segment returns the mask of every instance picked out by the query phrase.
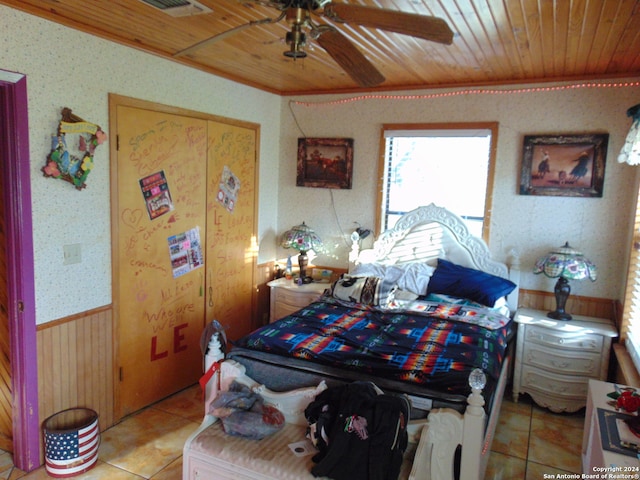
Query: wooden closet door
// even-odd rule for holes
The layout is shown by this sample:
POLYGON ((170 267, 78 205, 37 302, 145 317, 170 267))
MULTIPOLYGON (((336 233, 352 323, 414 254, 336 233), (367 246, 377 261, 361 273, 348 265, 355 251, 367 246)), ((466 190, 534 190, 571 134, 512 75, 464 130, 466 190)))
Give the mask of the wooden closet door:
POLYGON ((209 121, 208 178, 207 280, 208 291, 207 320, 217 319, 225 328, 229 339, 237 339, 254 329, 253 314, 256 295, 255 273, 258 248, 256 234, 257 228, 256 223, 257 188, 256 184, 258 132, 255 126, 240 124, 235 125, 225 122, 209 121))
POLYGON ((116 373, 120 380, 117 385, 116 414, 122 417, 197 382, 202 372, 202 359, 199 341, 205 318, 205 244, 195 245, 193 233, 199 233, 200 242, 204 242, 206 231, 206 208, 207 120, 127 106, 116 105, 117 141, 117 162, 112 162, 115 190, 111 192, 114 203, 114 266, 113 288, 117 330, 116 336, 119 367, 116 373), (153 202, 145 200, 140 181, 153 187, 149 190, 154 196, 163 188, 163 174, 170 197, 163 193, 153 202))
MULTIPOLYGON (((9 318, 9 302, 7 294, 7 281, 8 277, 7 258, 7 239, 5 235, 5 209, 2 182, 0 182, 0 449, 13 452, 13 417, 12 375, 9 318)), ((6 157, 1 160, 7 161, 6 157)))

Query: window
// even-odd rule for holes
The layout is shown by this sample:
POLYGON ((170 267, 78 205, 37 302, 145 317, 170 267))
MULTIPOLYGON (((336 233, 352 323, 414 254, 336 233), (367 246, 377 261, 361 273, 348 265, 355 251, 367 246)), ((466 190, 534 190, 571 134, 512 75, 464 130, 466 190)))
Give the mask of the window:
POLYGON ((432 203, 450 210, 462 217, 472 233, 488 241, 490 204, 493 179, 493 168, 497 135, 497 123, 468 124, 410 125, 384 125, 380 147, 385 149, 382 159, 378 230, 382 231, 392 227, 400 216, 420 206, 432 203))
POLYGON ((640 194, 637 201, 632 242, 630 251, 628 272, 624 303, 621 331, 625 346, 631 358, 636 369, 640 372, 640 194))
MULTIPOLYGON (((616 349, 620 368, 627 382, 637 384, 640 380, 638 373, 640 369, 640 191, 636 201, 635 219, 633 225, 633 234, 631 240, 626 288, 624 298, 624 305, 621 329, 621 338, 624 342, 628 356, 624 354, 624 349, 616 349), (634 372, 627 359, 630 358, 635 368, 634 372)), ((640 164, 640 104, 627 109, 627 115, 633 118, 633 122, 625 141, 624 145, 618 157, 618 161, 634 165, 640 164)))

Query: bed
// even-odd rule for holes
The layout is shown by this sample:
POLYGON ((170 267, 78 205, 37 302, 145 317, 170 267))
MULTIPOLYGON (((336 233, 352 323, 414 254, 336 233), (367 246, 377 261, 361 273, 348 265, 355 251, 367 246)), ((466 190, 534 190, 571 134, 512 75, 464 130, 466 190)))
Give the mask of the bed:
MULTIPOLYGON (((226 436, 216 419, 206 411, 203 423, 184 445, 184 478, 312 478, 310 457, 295 457, 287 446, 304 439, 304 407, 323 389, 355 380, 370 380, 389 394, 408 394, 412 405, 410 443, 400 477, 416 479, 479 478, 483 476, 509 370, 513 332, 510 313, 515 311, 518 292, 517 256, 512 258, 511 267, 493 260, 485 243, 471 234, 460 218, 443 208, 431 204, 408 213, 376 240, 372 249, 359 251, 355 240, 348 274, 328 288, 318 301, 239 340, 227 354, 217 375, 222 391, 234 380, 250 387, 285 414, 287 428, 259 447, 253 440, 226 436), (482 369, 482 381, 478 381, 477 368, 482 369)), ((207 406, 217 390, 217 383, 208 395, 207 406)))

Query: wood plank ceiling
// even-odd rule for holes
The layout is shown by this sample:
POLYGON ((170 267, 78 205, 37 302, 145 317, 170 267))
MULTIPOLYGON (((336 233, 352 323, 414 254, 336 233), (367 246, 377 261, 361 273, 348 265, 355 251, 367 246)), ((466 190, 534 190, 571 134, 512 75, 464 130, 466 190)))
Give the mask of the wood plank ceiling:
MULTIPOLYGON (((333 24, 356 45, 386 78, 386 82, 367 91, 444 87, 495 85, 514 83, 557 81, 581 81, 597 78, 617 78, 640 75, 640 0, 358 0, 349 3, 440 17, 446 21, 454 32, 453 45, 443 45, 407 36, 350 24, 333 24)), ((289 48, 283 39, 290 28, 284 20, 276 24, 256 25, 239 31, 183 57, 173 58, 175 53, 214 35, 254 20, 277 17, 278 11, 250 0, 198 0, 211 9, 211 13, 175 18, 138 0, 0 0, 0 3, 94 35, 155 54, 245 84, 282 95, 363 91, 314 40, 306 47, 307 57, 303 59, 286 58, 282 53, 289 48)), ((320 16, 313 16, 316 24, 333 23, 320 16)))

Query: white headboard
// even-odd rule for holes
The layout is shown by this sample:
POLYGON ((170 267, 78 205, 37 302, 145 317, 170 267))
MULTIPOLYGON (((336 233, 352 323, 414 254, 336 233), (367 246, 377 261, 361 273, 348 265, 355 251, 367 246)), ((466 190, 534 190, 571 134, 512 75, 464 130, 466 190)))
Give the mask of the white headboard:
MULTIPOLYGON (((428 263, 435 266, 438 258, 445 258, 454 263, 512 280, 517 286, 519 279, 519 272, 516 264, 509 268, 506 264, 493 260, 489 249, 483 240, 471 234, 461 218, 447 209, 431 204, 416 209, 402 216, 392 228, 382 233, 375 242, 372 249, 361 250, 356 257, 355 263, 370 263, 399 264, 419 261, 428 263)), ((513 312, 517 307, 518 287, 507 299, 513 312)))

